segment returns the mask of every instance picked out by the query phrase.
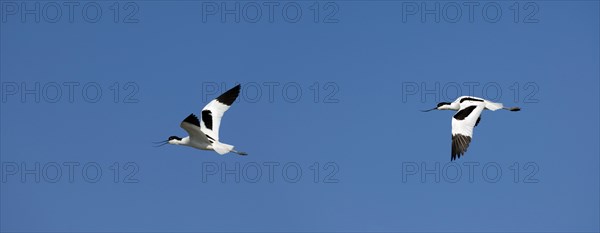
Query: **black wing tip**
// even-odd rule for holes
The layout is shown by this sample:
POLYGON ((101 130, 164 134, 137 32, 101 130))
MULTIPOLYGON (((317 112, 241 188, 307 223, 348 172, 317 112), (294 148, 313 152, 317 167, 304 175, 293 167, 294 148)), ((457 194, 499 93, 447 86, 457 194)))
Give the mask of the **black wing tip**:
POLYGON ((514 107, 509 110, 512 111, 516 112, 521 110, 521 108, 519 107, 514 107))
POLYGON ((451 157, 451 161, 453 161, 465 155, 471 141, 471 137, 460 134, 455 134, 457 135, 452 135, 452 146, 451 157))
POLYGON ((183 122, 188 123, 194 125, 198 127, 200 127, 200 122, 196 115, 192 113, 193 114, 191 114, 183 120, 183 122))
POLYGON ((227 91, 216 98, 217 101, 224 104, 228 106, 231 106, 235 100, 236 100, 239 95, 241 88, 241 84, 237 84, 237 85, 227 91))
POLYGON ((238 84, 236 85, 224 93, 232 92, 236 92, 239 93, 239 92, 241 89, 241 84, 238 84))

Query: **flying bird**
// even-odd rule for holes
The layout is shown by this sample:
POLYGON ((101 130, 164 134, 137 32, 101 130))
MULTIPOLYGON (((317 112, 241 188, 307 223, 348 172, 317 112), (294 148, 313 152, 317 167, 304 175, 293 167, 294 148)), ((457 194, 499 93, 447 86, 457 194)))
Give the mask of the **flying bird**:
POLYGON ((451 161, 452 161, 463 156, 467 150, 473 136, 473 130, 479 123, 481 119, 481 114, 484 109, 495 111, 501 109, 512 111, 520 111, 520 107, 504 107, 502 103, 496 103, 481 98, 469 96, 461 96, 451 103, 445 102, 438 103, 437 107, 427 110, 423 110, 423 112, 428 112, 434 110, 450 110, 459 111, 452 117, 452 140, 451 161))
POLYGON ((238 84, 207 104, 201 111, 201 121, 193 113, 183 120, 180 125, 189 135, 189 136, 183 138, 176 136, 170 136, 167 140, 159 142, 157 146, 162 146, 167 144, 187 146, 203 150, 212 150, 222 155, 231 152, 241 155, 247 155, 247 153, 234 150, 234 146, 223 143, 219 141, 219 130, 222 118, 224 114, 230 107, 237 98, 240 92, 241 86, 238 84))

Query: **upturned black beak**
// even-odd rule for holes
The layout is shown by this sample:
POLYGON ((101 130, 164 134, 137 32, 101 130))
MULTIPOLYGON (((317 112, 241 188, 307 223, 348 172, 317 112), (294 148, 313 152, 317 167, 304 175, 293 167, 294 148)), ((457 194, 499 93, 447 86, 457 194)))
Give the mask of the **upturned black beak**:
POLYGON ((428 112, 434 110, 436 110, 438 108, 437 107, 427 110, 420 110, 423 112, 428 112))
POLYGON ((160 147, 165 145, 169 143, 167 142, 170 140, 163 140, 165 141, 153 142, 155 144, 154 147, 160 147))

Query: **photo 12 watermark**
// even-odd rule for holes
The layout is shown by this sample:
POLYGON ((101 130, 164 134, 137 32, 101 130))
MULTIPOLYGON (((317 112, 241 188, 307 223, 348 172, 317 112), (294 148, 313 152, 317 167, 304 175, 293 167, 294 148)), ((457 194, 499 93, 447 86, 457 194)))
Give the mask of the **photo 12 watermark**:
POLYGON ((55 161, 49 162, 2 161, 0 164, 0 179, 1 183, 21 183, 28 184, 32 183, 36 184, 43 183, 101 183, 105 182, 120 183, 140 183, 138 175, 140 168, 136 162, 114 162, 110 163, 70 161, 60 162, 55 161))
POLYGON ((487 82, 477 82, 474 81, 470 82, 403 82, 401 90, 401 98, 402 103, 417 101, 422 103, 448 101, 452 101, 461 96, 474 96, 493 101, 511 100, 515 103, 522 103, 531 104, 541 102, 538 98, 540 87, 536 82, 517 82, 509 83, 487 82))
POLYGON ((5 23, 13 22, 28 23, 94 23, 107 22, 129 24, 140 23, 140 7, 136 2, 126 1, 0 1, 0 22, 5 23))
POLYGON ((540 22, 539 15, 540 8, 539 4, 535 2, 517 1, 401 1, 401 11, 402 23, 418 22, 423 23, 457 23, 464 22, 473 23, 477 22, 494 23, 505 21, 516 23, 532 24, 540 22))
POLYGON ((534 184, 540 182, 539 175, 540 168, 538 164, 534 162, 516 162, 509 164, 494 162, 461 162, 463 163, 455 162, 442 163, 438 162, 401 162, 401 183, 493 183, 510 182, 515 183, 534 184))
MULTIPOLYGON (((302 101, 314 103, 331 104, 336 104, 341 102, 339 97, 340 87, 336 82, 313 82, 309 83, 291 82, 267 81, 263 82, 253 82, 241 83, 241 91, 240 95, 236 101, 248 103, 257 103, 261 102, 270 103, 282 102, 289 103, 297 103, 302 101)), ((231 86, 224 82, 202 82, 202 101, 207 102, 215 98, 222 93, 228 90, 231 86)))
POLYGON ((289 23, 310 22, 315 23, 332 24, 340 22, 340 8, 339 4, 335 2, 315 1, 203 1, 201 4, 201 11, 202 23, 210 23, 214 22, 225 23, 277 23, 275 22, 289 23))
POLYGON ((114 82, 110 83, 88 82, 69 81, 63 82, 12 82, 9 81, 0 83, 0 103, 7 103, 13 102, 22 103, 74 103, 78 102, 91 103, 98 103, 103 101, 109 101, 113 103, 122 103, 131 104, 140 102, 138 96, 140 88, 136 82, 114 82))
POLYGON ((336 162, 315 162, 311 163, 289 162, 266 161, 262 162, 219 162, 203 162, 201 166, 201 183, 232 183, 236 184, 243 183, 251 183, 249 184, 262 183, 270 184, 277 183, 288 183, 293 184, 297 183, 334 184, 340 182, 339 176, 340 168, 336 162))

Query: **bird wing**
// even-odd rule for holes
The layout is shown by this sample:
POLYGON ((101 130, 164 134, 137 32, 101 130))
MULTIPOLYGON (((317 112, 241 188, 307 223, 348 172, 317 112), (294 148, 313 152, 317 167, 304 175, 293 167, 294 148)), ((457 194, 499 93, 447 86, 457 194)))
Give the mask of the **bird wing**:
POLYGON ((202 114, 201 119, 202 119, 201 130, 209 137, 217 141, 219 140, 219 131, 221 120, 224 114, 230 107, 237 98, 240 92, 241 87, 239 84, 222 94, 218 97, 207 104, 202 110, 202 114))
POLYGON ((487 109, 493 111, 495 111, 503 108, 503 104, 501 103, 492 102, 487 100, 484 100, 486 110, 487 109))
POLYGON ((460 96, 454 101, 457 102, 458 102, 462 104, 463 102, 468 101, 483 102, 487 100, 478 97, 472 96, 460 96))
POLYGON ((181 122, 180 127, 184 129, 189 134, 191 142, 192 141, 203 142, 211 145, 214 140, 210 140, 206 134, 201 131, 200 122, 197 117, 193 114, 191 114, 181 122))
POLYGON ((472 138, 474 128, 477 123, 480 116, 486 105, 483 101, 463 101, 460 106, 461 106, 460 110, 453 116, 452 121, 452 145, 451 160, 458 158, 466 152, 472 138))
POLYGON ((485 104, 485 109, 492 110, 490 111, 495 111, 503 108, 503 104, 490 101, 482 98, 471 96, 461 96, 457 98, 458 99, 454 102, 458 102, 462 104, 463 102, 467 101, 484 102, 485 104))

